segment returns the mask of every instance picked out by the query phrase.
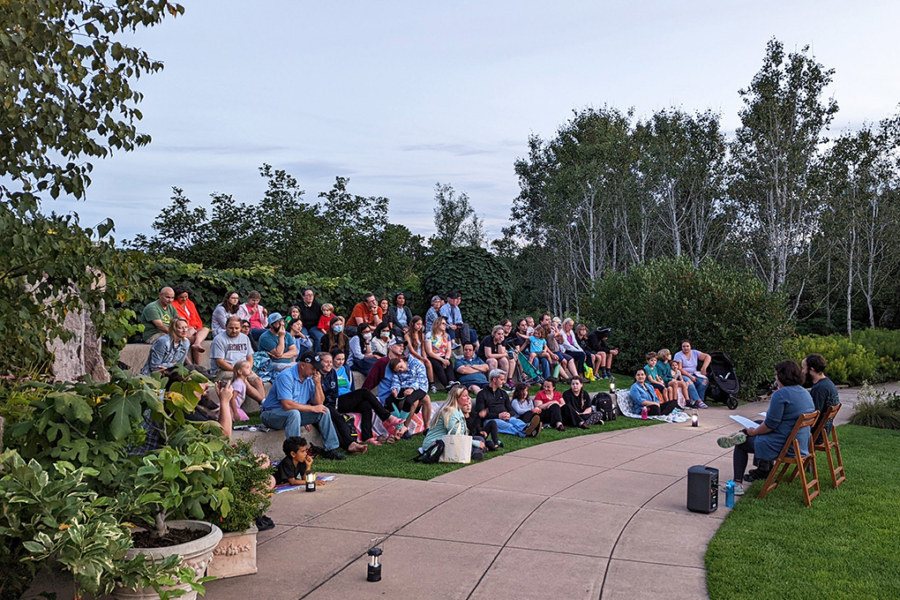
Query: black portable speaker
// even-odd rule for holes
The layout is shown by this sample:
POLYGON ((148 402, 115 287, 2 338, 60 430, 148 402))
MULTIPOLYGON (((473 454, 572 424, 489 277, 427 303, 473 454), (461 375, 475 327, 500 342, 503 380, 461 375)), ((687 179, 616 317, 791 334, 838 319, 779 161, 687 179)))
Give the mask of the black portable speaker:
POLYGON ((719 492, 718 487, 719 473, 717 469, 705 466, 693 466, 688 469, 687 485, 687 509, 693 512, 710 513, 717 510, 719 492))

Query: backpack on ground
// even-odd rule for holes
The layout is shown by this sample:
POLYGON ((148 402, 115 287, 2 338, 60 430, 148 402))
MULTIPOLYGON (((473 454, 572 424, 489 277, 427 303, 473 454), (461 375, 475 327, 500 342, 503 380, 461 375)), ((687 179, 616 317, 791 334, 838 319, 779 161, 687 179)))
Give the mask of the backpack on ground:
POLYGON ((412 459, 415 462, 426 464, 434 464, 438 463, 444 452, 445 446, 444 442, 441 440, 436 440, 429 448, 420 453, 412 459))
POLYGON ((603 420, 607 422, 616 420, 616 406, 612 394, 607 392, 599 392, 593 397, 592 404, 594 405, 596 412, 600 414, 603 420))

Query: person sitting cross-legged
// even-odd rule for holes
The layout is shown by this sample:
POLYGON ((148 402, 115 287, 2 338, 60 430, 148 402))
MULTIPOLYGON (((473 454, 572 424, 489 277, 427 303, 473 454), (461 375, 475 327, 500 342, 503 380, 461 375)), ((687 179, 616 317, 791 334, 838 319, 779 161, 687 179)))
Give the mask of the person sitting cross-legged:
MULTIPOLYGON (((388 367, 393 374, 391 385, 391 392, 386 404, 393 404, 401 411, 409 413, 403 426, 408 427, 415 413, 421 409, 423 423, 428 424, 431 418, 431 400, 428 394, 428 386, 427 375, 424 365, 419 360, 412 357, 399 357, 391 360, 388 367)), ((427 434, 427 427, 424 432, 427 434)))
POLYGON ((315 425, 322 435, 324 446, 323 458, 334 460, 344 460, 345 456, 337 450, 340 443, 334 428, 328 407, 324 403, 325 399, 321 381, 323 366, 319 357, 314 352, 306 352, 298 358, 297 367, 284 370, 277 376, 271 389, 261 407, 261 421, 266 427, 285 431, 286 438, 300 437, 303 425, 315 425))
MULTIPOLYGON (((495 419, 499 421, 520 421, 513 409, 509 396, 502 388, 506 380, 506 373, 499 369, 491 370, 488 376, 489 385, 476 395, 475 411, 480 418, 487 420, 495 419)), ((531 430, 525 428, 524 423, 518 423, 521 429, 525 429, 524 435, 531 435, 531 430)))

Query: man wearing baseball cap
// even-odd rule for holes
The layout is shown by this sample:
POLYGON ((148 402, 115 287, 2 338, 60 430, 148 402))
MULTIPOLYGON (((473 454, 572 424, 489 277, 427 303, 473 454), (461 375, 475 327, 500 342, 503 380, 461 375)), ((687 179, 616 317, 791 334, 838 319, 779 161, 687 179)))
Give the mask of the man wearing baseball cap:
POLYGON ((272 361, 273 367, 276 372, 280 372, 291 367, 298 353, 295 339, 286 330, 283 316, 278 311, 268 315, 268 326, 259 339, 257 350, 267 352, 272 361))
POLYGON ((286 438, 301 436, 303 425, 313 424, 319 429, 324 441, 324 451, 322 458, 334 460, 344 460, 345 456, 338 451, 339 441, 333 426, 328 408, 324 404, 324 394, 321 383, 322 360, 314 352, 305 352, 299 357, 296 368, 286 369, 277 376, 269 393, 261 405, 261 419, 263 424, 272 429, 285 430, 286 438))

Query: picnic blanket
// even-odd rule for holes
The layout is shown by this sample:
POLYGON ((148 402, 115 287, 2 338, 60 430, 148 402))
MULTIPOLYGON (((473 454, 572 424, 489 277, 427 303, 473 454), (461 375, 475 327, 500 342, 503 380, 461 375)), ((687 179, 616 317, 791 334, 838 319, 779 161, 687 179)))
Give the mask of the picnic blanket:
MULTIPOLYGON (((619 410, 625 417, 637 419, 641 418, 640 412, 635 413, 632 401, 628 390, 618 390, 616 393, 616 399, 619 410)), ((668 415, 648 416, 648 419, 672 423, 681 423, 690 420, 689 415, 677 408, 674 412, 668 415)))

